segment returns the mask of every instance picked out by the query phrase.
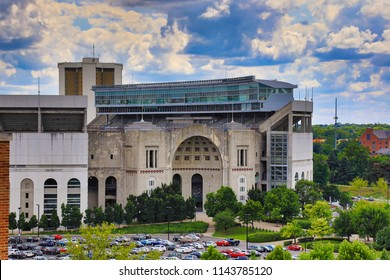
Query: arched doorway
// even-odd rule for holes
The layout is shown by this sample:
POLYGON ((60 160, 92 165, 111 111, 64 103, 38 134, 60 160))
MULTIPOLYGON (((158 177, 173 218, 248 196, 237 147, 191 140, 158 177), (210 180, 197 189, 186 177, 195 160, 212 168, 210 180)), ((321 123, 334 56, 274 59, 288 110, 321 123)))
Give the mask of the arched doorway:
POLYGON ((117 181, 115 177, 111 176, 108 176, 105 182, 105 204, 106 206, 109 205, 113 206, 116 202, 117 188, 117 181))
POLYGON ((179 174, 175 174, 173 177, 172 181, 173 185, 177 186, 181 193, 182 189, 182 179, 180 175, 179 174))
POLYGON ((223 169, 222 156, 218 147, 212 140, 202 136, 191 136, 180 143, 174 154, 172 162, 172 170, 173 172, 172 183, 180 183, 181 188, 181 192, 184 198, 193 197, 196 201, 196 205, 197 211, 203 211, 203 203, 205 202, 207 193, 217 191, 223 183, 223 169))
POLYGON ((200 212, 203 211, 203 178, 200 174, 196 174, 192 176, 191 183, 191 195, 195 202, 196 211, 200 212))
POLYGON ((44 213, 48 218, 50 221, 53 210, 57 209, 57 185, 58 187, 56 180, 52 178, 48 178, 44 183, 44 213))
POLYGON ((93 176, 92 176, 88 178, 88 207, 89 209, 93 209, 94 207, 98 207, 98 185, 99 183, 97 178, 93 176))

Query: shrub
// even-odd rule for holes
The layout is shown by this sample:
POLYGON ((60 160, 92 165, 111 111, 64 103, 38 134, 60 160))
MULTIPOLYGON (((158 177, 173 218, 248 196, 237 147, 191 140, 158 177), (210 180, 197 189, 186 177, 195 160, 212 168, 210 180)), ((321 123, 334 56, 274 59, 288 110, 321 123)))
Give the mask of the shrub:
POLYGON ((309 229, 311 225, 311 224, 310 220, 296 220, 299 226, 303 229, 309 229))
POLYGON ((269 242, 281 240, 283 239, 280 234, 279 232, 259 232, 251 234, 248 237, 248 241, 256 243, 269 242))

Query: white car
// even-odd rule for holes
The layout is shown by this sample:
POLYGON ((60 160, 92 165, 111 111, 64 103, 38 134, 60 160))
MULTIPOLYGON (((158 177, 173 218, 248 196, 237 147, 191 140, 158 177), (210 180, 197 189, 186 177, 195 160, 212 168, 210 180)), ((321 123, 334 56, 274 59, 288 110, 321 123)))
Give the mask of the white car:
POLYGON ((193 244, 193 248, 194 247, 197 249, 204 249, 204 246, 200 243, 196 242, 193 244))
POLYGON ((175 248, 175 250, 173 251, 180 253, 190 253, 193 251, 188 247, 178 247, 180 248, 175 248))
POLYGON ((205 243, 204 241, 204 246, 207 247, 211 246, 215 248, 216 247, 217 247, 216 243, 213 241, 206 241, 205 243))
POLYGON ((152 247, 151 250, 156 251, 164 252, 166 251, 166 247, 163 245, 156 245, 152 247))

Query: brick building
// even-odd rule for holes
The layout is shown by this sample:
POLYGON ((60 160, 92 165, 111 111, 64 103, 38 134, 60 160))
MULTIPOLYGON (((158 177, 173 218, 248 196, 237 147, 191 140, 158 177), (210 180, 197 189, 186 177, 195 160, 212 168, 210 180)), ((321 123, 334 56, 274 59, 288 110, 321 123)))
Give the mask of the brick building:
POLYGON ((3 260, 8 259, 8 229, 9 205, 10 191, 9 168, 10 146, 10 134, 6 133, 0 133, 0 259, 3 260))
POLYGON ((371 156, 377 154, 378 150, 382 149, 386 149, 390 147, 390 130, 374 130, 371 128, 367 128, 365 132, 360 136, 359 141, 362 145, 369 148, 371 156))

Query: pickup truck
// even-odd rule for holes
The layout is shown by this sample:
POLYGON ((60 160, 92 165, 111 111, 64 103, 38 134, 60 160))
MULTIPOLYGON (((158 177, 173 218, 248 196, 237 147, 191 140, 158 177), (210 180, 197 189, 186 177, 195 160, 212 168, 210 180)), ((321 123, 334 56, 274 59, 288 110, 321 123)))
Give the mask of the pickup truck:
POLYGON ((232 238, 226 238, 228 239, 224 239, 229 242, 230 246, 238 246, 240 244, 240 240, 236 240, 232 238))

